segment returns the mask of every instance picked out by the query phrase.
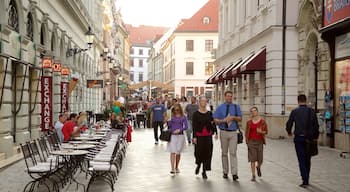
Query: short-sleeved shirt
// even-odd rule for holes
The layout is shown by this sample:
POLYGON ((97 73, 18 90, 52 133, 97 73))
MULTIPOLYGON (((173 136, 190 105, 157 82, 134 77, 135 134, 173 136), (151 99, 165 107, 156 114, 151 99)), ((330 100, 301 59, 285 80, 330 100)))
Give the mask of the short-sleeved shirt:
MULTIPOLYGON (((235 116, 242 117, 242 112, 241 114, 240 106, 237 104, 229 103, 231 104, 224 103, 220 105, 219 105, 213 115, 213 118, 216 119, 223 119, 227 117, 226 112, 227 105, 229 105, 229 109, 228 113, 232 116, 235 116)), ((238 129, 237 124, 236 122, 232 121, 228 128, 226 128, 225 123, 221 123, 218 125, 220 129, 225 130, 234 131, 238 129)))
POLYGON ((152 106, 151 110, 153 113, 153 122, 158 121, 164 121, 164 114, 166 111, 166 109, 163 104, 156 104, 152 106))
POLYGON ((74 131, 74 127, 78 125, 73 121, 68 121, 66 122, 65 122, 62 128, 62 132, 64 137, 64 141, 66 142, 70 140, 73 132, 74 131))
POLYGON ((57 121, 54 126, 55 129, 58 135, 60 142, 62 143, 64 139, 63 132, 62 134, 62 129, 64 125, 62 122, 58 121, 57 121))

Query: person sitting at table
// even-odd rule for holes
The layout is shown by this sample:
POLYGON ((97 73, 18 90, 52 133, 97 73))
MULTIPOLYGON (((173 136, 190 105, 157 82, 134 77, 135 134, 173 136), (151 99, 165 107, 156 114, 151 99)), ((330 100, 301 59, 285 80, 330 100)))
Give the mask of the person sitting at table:
POLYGON ((89 130, 88 129, 87 114, 86 112, 80 112, 79 115, 77 123, 79 127, 80 125, 80 130, 83 131, 89 130))
POLYGON ((59 116, 59 120, 55 123, 54 127, 58 135, 60 142, 61 143, 63 142, 64 138, 62 131, 62 129, 64 125, 64 124, 66 121, 66 116, 64 114, 60 114, 59 116))
POLYGON ((65 122, 62 128, 62 132, 64 137, 64 142, 68 142, 73 137, 80 136, 80 129, 77 124, 79 116, 75 113, 72 113, 70 116, 70 120, 65 122))

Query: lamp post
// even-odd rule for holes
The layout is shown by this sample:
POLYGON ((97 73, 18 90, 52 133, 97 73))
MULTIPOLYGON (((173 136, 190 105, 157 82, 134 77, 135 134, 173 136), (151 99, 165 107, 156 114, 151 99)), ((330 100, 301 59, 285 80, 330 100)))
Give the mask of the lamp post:
POLYGON ((66 56, 69 57, 70 57, 81 52, 84 52, 91 48, 92 45, 94 41, 94 37, 95 35, 92 31, 91 27, 89 25, 88 30, 85 34, 86 38, 86 42, 88 46, 88 48, 87 49, 83 49, 78 47, 73 48, 69 48, 66 53, 66 56))

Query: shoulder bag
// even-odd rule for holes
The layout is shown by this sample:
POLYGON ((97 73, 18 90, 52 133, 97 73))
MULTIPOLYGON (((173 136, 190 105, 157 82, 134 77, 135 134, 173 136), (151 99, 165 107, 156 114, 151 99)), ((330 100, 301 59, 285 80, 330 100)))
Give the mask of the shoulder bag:
MULTIPOLYGON (((317 140, 315 140, 311 138, 307 137, 310 135, 308 134, 307 133, 306 144, 306 154, 309 156, 314 156, 318 155, 318 144, 317 140)), ((312 129, 311 125, 312 127, 310 120, 311 122, 311 110, 309 107, 308 112, 308 117, 307 130, 309 133, 311 128, 312 129)))
MULTIPOLYGON (((241 131, 237 121, 235 121, 238 131, 237 136, 237 144, 239 144, 243 143, 243 139, 244 139, 242 131, 241 131)), ((235 112, 237 116, 237 106, 238 105, 234 104, 235 108, 235 112)))

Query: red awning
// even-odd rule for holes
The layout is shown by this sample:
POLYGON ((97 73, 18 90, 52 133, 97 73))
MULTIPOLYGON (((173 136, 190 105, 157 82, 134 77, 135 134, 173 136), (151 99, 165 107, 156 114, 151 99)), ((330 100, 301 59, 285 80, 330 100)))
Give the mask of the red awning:
POLYGON ((240 67, 242 66, 255 55, 254 52, 250 54, 245 58, 237 65, 232 69, 228 75, 228 78, 232 79, 233 77, 237 77, 240 73, 240 67))
POLYGON ((228 66, 223 67, 221 71, 220 69, 220 71, 215 77, 213 80, 214 80, 214 84, 215 83, 223 81, 223 79, 222 75, 229 69, 231 65, 226 65, 228 66))
POLYGON ((239 69, 240 73, 250 73, 254 71, 265 71, 266 69, 266 48, 264 47, 256 53, 255 53, 253 57, 252 57, 243 64, 239 69))
POLYGON ((232 74, 231 76, 232 70, 233 69, 237 66, 240 65, 240 64, 242 61, 241 57, 240 59, 235 62, 236 63, 231 64, 231 65, 222 75, 223 79, 226 80, 231 80, 232 78, 232 74))

